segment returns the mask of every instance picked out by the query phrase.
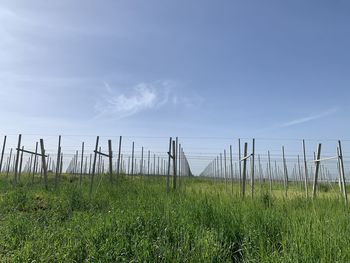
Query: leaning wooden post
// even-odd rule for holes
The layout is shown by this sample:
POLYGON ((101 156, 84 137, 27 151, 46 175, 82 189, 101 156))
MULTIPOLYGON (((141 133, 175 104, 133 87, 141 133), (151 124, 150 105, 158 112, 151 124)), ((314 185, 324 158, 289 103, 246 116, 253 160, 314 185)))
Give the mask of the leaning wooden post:
POLYGON ((347 203, 347 193, 346 184, 345 175, 343 159, 342 150, 341 142, 339 139, 338 144, 338 156, 340 163, 340 168, 342 181, 343 191, 344 198, 346 205, 347 203))
POLYGON ((317 197, 316 196, 317 186, 318 177, 320 162, 321 146, 321 144, 318 144, 317 151, 316 159, 314 160, 315 164, 314 178, 313 189, 313 198, 317 197))
POLYGON ((7 137, 5 134, 4 138, 2 150, 1 154, 0 165, 0 174, 2 170, 2 168, 3 160, 6 143, 7 137))
POLYGON ((109 166, 110 182, 112 185, 113 181, 113 158, 112 145, 112 141, 110 140, 108 140, 108 148, 109 152, 108 156, 109 162, 109 166))
POLYGON ((80 167, 81 165, 80 169, 81 167, 80 172, 80 186, 82 183, 83 170, 84 156, 84 142, 82 142, 82 147, 81 160, 80 167))
MULTIPOLYGON (((247 157, 248 143, 245 143, 244 146, 244 154, 243 165, 242 178, 243 176, 242 185, 242 196, 244 199, 245 195, 246 184, 247 168, 246 170, 247 162, 247 157)), ((241 163, 241 160, 240 161, 241 163)))
POLYGON ((304 166, 304 176, 305 190, 306 198, 308 198, 308 177, 307 162, 306 155, 305 144, 305 140, 303 140, 302 143, 303 150, 304 166))
MULTIPOLYGON (((170 174, 171 158, 171 148, 172 138, 171 136, 169 142, 168 159, 168 167, 167 171, 166 186, 166 192, 169 193, 170 189, 170 174)), ((148 169, 149 167, 149 160, 150 154, 148 154, 148 169)))
POLYGON ((177 174, 176 159, 176 142, 177 141, 173 140, 172 148, 173 152, 172 156, 173 160, 173 173, 174 171, 173 180, 173 189, 176 190, 176 178, 177 174))
POLYGON ((93 184, 94 174, 95 176, 96 163, 98 148, 99 140, 99 136, 97 136, 96 140, 96 144, 94 153, 94 157, 93 161, 91 177, 90 178, 90 182, 89 197, 91 200, 92 194, 93 184))
POLYGON ((18 169, 20 155, 21 141, 21 134, 19 134, 18 140, 18 144, 16 149, 17 151, 16 156, 15 167, 14 184, 15 187, 17 183, 18 169))
POLYGON ((44 175, 44 179, 45 189, 48 190, 48 181, 47 168, 45 156, 45 152, 44 143, 43 139, 40 139, 41 154, 42 158, 42 167, 44 175))
POLYGON ((252 144, 252 151, 251 172, 251 196, 253 199, 254 195, 254 184, 255 168, 255 140, 253 137, 252 144))
POLYGON ((60 162, 61 156, 60 158, 61 152, 61 135, 59 135, 58 145, 57 154, 57 161, 55 175, 55 188, 57 188, 58 184, 59 175, 60 167, 60 162))

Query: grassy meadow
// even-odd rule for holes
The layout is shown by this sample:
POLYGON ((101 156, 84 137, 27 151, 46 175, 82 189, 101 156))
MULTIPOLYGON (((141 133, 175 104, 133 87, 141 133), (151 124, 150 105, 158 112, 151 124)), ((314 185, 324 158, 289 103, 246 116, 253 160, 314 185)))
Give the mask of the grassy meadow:
POLYGON ((166 194, 165 187, 165 178, 155 177, 120 177, 112 186, 108 184, 108 176, 96 178, 93 197, 89 199, 88 192, 89 186, 87 177, 80 186, 78 180, 71 181, 63 177, 57 190, 52 188, 45 190, 38 177, 34 185, 26 181, 26 176, 22 175, 21 182, 15 189, 12 185, 10 178, 0 177, 0 262, 350 262, 350 219, 349 210, 341 199, 337 185, 323 185, 319 187, 318 199, 305 199, 301 185, 296 184, 289 187, 288 196, 284 196, 283 186, 275 183, 273 194, 269 193, 268 184, 261 186, 257 183, 254 200, 247 194, 245 201, 240 197, 237 183, 233 185, 196 178, 181 178, 179 189, 166 194))

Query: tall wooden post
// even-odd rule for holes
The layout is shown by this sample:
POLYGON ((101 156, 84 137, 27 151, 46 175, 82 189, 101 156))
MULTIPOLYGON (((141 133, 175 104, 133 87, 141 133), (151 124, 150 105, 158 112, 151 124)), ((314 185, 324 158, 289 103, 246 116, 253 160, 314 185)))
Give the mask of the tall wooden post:
POLYGON ((176 164, 176 142, 177 141, 173 140, 172 151, 173 149, 173 155, 172 153, 173 161, 173 174, 174 172, 173 179, 173 189, 176 190, 177 169, 176 164))
POLYGON ((230 145, 230 164, 231 180, 231 189, 233 194, 234 184, 234 178, 233 174, 234 174, 233 170, 233 166, 232 151, 232 145, 230 145))
POLYGON ((57 161, 55 175, 55 188, 57 188, 58 184, 59 175, 60 167, 61 149, 61 135, 59 135, 58 145, 57 156, 57 161))
POLYGON ((272 193, 272 173, 271 164, 270 151, 268 151, 268 165, 269 177, 270 189, 270 193, 272 193))
POLYGON ((248 147, 248 143, 245 143, 244 146, 244 154, 243 167, 242 178, 243 176, 242 185, 242 195, 243 199, 245 196, 246 184, 247 168, 246 170, 247 162, 247 157, 246 159, 247 155, 248 147))
POLYGON ((82 183, 83 172, 84 156, 84 142, 82 142, 82 147, 81 160, 80 167, 81 165, 80 170, 80 186, 82 183))
POLYGON ((109 163, 109 168, 110 182, 112 185, 113 181, 113 156, 112 145, 112 141, 110 140, 108 140, 108 147, 109 155, 108 153, 109 157, 108 155, 109 163))
POLYGON ((24 151, 24 146, 22 146, 21 156, 20 157, 20 161, 18 175, 18 179, 20 182, 20 178, 22 170, 23 156, 23 152, 24 154, 23 149, 24 151))
POLYGON ((305 190, 306 198, 308 198, 308 177, 307 162, 306 155, 305 144, 305 140, 303 140, 302 143, 303 152, 304 168, 304 178, 305 190))
POLYGON ((48 182, 47 169, 45 157, 45 152, 44 143, 43 139, 40 139, 41 154, 42 158, 42 168, 44 175, 44 179, 45 189, 48 190, 48 182))
POLYGON ((118 151, 118 155, 117 170, 117 175, 118 177, 120 173, 121 159, 121 152, 122 140, 122 136, 120 136, 119 139, 119 144, 118 148, 119 147, 118 151))
POLYGON ((2 170, 2 168, 3 160, 6 143, 7 137, 5 134, 2 148, 0 163, 0 174, 2 170))
MULTIPOLYGON (((168 194, 170 190, 170 174, 171 158, 171 143, 173 139, 170 136, 169 143, 168 160, 168 169, 166 179, 166 190, 168 194)), ((148 155, 148 167, 149 165, 149 154, 148 155)), ((149 151, 147 152, 149 153, 149 151)))
POLYGON ((99 136, 97 136, 96 140, 96 144, 94 154, 94 156, 92 170, 90 182, 89 196, 91 200, 92 194, 93 184, 94 174, 95 176, 96 163, 97 155, 99 140, 99 136))
POLYGON ((255 177, 254 179, 255 173, 255 140, 253 137, 252 144, 252 151, 251 168, 251 196, 253 199, 254 195, 254 181, 255 177))
POLYGON ((317 197, 316 196, 317 187, 318 177, 319 169, 320 165, 320 161, 321 148, 321 144, 318 144, 317 151, 316 159, 314 160, 315 166, 314 176, 313 191, 313 198, 317 197))
POLYGON ((341 142, 339 139, 338 144, 338 158, 340 162, 339 161, 340 167, 341 175, 343 190, 344 199, 346 204, 347 204, 347 193, 345 177, 344 166, 342 150, 341 142))
POLYGON ((134 175, 134 142, 132 142, 132 149, 131 164, 131 175, 134 175))
POLYGON ((18 139, 17 151, 16 156, 15 168, 14 185, 15 187, 17 184, 18 168, 20 155, 21 141, 21 134, 19 134, 18 139))
POLYGON ((287 198, 288 184, 288 173, 286 161, 285 157, 285 153, 284 146, 282 146, 282 155, 283 159, 282 157, 284 172, 284 183, 285 195, 287 198))
POLYGON ((242 191, 243 187, 242 182, 242 172, 241 155, 241 142, 239 138, 238 140, 238 161, 239 177, 240 193, 242 196, 242 191))

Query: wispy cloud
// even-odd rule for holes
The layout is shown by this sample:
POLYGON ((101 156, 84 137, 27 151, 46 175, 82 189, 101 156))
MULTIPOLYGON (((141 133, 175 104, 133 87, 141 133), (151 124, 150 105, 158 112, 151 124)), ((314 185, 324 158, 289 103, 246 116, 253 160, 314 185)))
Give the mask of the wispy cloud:
POLYGON ((138 113, 142 111, 158 109, 166 105, 192 107, 199 105, 203 102, 203 98, 198 95, 193 95, 187 96, 183 94, 176 94, 176 84, 171 81, 157 81, 150 83, 140 83, 129 89, 125 92, 119 92, 112 88, 109 84, 105 82, 105 94, 99 99, 95 105, 95 110, 97 114, 97 117, 103 117, 124 118, 138 113))
POLYGON ((300 118, 286 122, 280 125, 282 127, 288 127, 300 124, 305 123, 319 119, 329 116, 336 113, 338 110, 338 108, 332 108, 325 111, 321 112, 317 114, 312 115, 300 118))

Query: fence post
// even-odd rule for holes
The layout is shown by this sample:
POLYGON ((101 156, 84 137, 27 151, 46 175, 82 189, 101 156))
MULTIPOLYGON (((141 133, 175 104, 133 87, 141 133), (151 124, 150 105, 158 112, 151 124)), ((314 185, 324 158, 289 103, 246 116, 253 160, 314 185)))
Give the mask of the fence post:
POLYGON ((84 159, 84 142, 82 142, 82 147, 81 160, 80 167, 81 165, 80 169, 81 167, 80 172, 80 186, 82 183, 83 167, 84 159))
MULTIPOLYGON (((244 154, 243 167, 243 171, 242 178, 243 176, 242 189, 242 195, 243 199, 245 197, 246 181, 247 171, 246 167, 247 161, 247 157, 246 159, 247 153, 248 143, 245 143, 244 146, 244 154)), ((240 161, 241 163, 241 160, 240 161)))
POLYGON ((93 164, 91 176, 90 181, 89 197, 91 200, 92 194, 93 184, 94 174, 95 176, 96 163, 97 155, 99 140, 99 136, 97 136, 96 140, 96 144, 94 154, 93 164))
POLYGON ((251 161, 252 159, 251 166, 251 197, 254 198, 254 181, 255 177, 254 179, 255 173, 255 140, 253 137, 252 144, 252 157, 251 161))
POLYGON ((61 152, 61 135, 59 135, 58 145, 57 156, 57 161, 55 175, 55 188, 57 188, 58 184, 58 177, 60 169, 60 162, 61 156, 60 158, 61 152))
POLYGON ((305 144, 305 140, 303 140, 302 143, 303 150, 304 164, 304 170, 305 190, 306 198, 308 198, 308 175, 307 164, 306 155, 305 144))
POLYGON ((108 140, 109 158, 108 156, 109 160, 109 167, 110 181, 111 185, 113 182, 113 158, 112 145, 112 141, 110 140, 108 140))
POLYGON ((231 180, 231 185, 232 195, 233 193, 234 184, 233 175, 233 167, 232 152, 232 145, 230 145, 230 164, 231 180))
POLYGON ((176 190, 176 178, 177 174, 176 159, 176 142, 177 141, 173 140, 172 148, 173 152, 172 156, 173 158, 173 173, 174 171, 173 180, 173 189, 176 190))
POLYGON ((19 134, 18 139, 17 151, 16 156, 15 167, 14 184, 15 187, 17 185, 17 181, 18 169, 20 154, 21 142, 21 134, 19 134))
POLYGON ((119 139, 118 153, 118 157, 117 170, 117 179, 120 173, 121 159, 121 152, 122 140, 122 136, 120 136, 119 139))
MULTIPOLYGON (((170 189, 170 174, 171 158, 171 149, 172 137, 170 137, 169 141, 168 158, 168 167, 167 171, 166 186, 166 192, 169 193, 170 189)), ((148 156, 148 163, 149 161, 149 154, 148 156)))
POLYGON ((339 139, 338 144, 338 157, 340 161, 340 168, 342 181, 343 191, 344 198, 346 205, 347 203, 347 193, 346 184, 344 168, 343 158, 342 151, 341 141, 339 139))
POLYGON ((0 174, 2 170, 2 168, 3 160, 6 143, 7 137, 5 134, 4 138, 2 150, 1 154, 0 165, 0 174))
POLYGON ((317 197, 316 196, 317 186, 318 176, 320 163, 319 159, 320 161, 321 148, 321 144, 318 144, 317 151, 317 153, 316 158, 318 158, 314 160, 315 164, 314 178, 313 189, 313 198, 317 197))
POLYGON ((45 152, 44 143, 43 139, 40 139, 41 154, 42 158, 42 168, 44 175, 44 179, 45 189, 48 190, 48 181, 47 168, 45 156, 45 152))

